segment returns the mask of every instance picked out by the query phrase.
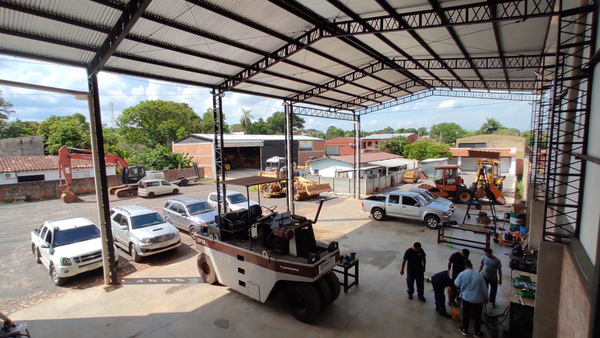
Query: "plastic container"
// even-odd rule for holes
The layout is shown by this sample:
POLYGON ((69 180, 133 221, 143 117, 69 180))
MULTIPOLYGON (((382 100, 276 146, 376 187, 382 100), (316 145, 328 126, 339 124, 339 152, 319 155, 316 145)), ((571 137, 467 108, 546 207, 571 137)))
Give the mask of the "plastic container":
POLYGON ((451 311, 451 315, 453 320, 459 320, 460 314, 460 310, 456 309, 452 309, 451 311))
POLYGON ((527 234, 529 230, 527 227, 521 226, 520 227, 519 232, 522 234, 527 234))
POLYGON ((510 215, 510 222, 511 230, 514 226, 516 228, 525 226, 526 223, 525 216, 524 214, 517 214, 513 212, 511 212, 510 215))

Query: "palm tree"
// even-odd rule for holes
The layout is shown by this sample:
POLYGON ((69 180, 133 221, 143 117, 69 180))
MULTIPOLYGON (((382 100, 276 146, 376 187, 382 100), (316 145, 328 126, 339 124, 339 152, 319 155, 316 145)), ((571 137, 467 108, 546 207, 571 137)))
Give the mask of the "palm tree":
POLYGON ((250 118, 254 118, 249 114, 251 114, 251 110, 247 110, 243 108, 242 109, 242 116, 240 120, 240 123, 244 130, 244 134, 247 134, 248 132, 249 127, 252 123, 250 118))
POLYGON ((480 131, 484 134, 491 134, 500 129, 504 128, 504 127, 498 120, 491 118, 487 118, 486 122, 481 126, 480 131))

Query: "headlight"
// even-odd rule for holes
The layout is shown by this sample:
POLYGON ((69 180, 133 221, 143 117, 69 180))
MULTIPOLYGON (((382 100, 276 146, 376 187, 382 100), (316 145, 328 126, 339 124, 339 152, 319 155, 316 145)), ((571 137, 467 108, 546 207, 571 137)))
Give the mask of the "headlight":
POLYGON ((452 215, 452 211, 450 210, 446 210, 448 211, 444 211, 443 214, 446 216, 450 216, 452 215))
POLYGON ((152 238, 144 238, 140 240, 141 243, 146 244, 152 243, 152 238))
POLYGON ((72 264, 72 262, 70 258, 64 258, 64 257, 60 259, 61 265, 64 266, 71 266, 72 264))

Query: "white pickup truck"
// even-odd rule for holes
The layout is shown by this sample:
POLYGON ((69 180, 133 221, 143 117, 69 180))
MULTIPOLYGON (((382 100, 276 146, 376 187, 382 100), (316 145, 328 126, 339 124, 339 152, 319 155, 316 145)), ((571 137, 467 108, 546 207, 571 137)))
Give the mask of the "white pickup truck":
POLYGON ((362 205, 363 211, 369 212, 375 220, 382 221, 386 215, 405 218, 421 220, 431 229, 435 229, 440 225, 455 223, 452 219, 453 210, 447 205, 430 202, 418 193, 406 191, 394 191, 382 196, 372 196, 362 200, 362 205))
MULTIPOLYGON (((69 277, 102 267, 102 246, 100 232, 97 226, 86 218, 80 217, 71 217, 62 219, 47 221, 38 229, 31 231, 31 248, 37 262, 46 266, 55 285, 63 285, 69 277)), ((115 245, 115 264, 119 260, 115 245)))

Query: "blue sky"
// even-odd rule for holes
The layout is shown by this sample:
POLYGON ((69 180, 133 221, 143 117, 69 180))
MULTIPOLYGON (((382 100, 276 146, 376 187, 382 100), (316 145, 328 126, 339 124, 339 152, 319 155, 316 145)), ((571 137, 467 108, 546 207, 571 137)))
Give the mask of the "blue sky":
MULTIPOLYGON (((428 129, 435 124, 445 122, 455 122, 465 129, 470 130, 478 129, 489 118, 495 118, 508 128, 516 128, 522 131, 530 130, 531 105, 527 102, 439 97, 430 97, 366 115, 361 117, 362 130, 369 131, 379 130, 389 126, 395 129, 424 127, 428 129)), ((142 101, 159 99, 187 103, 201 116, 212 104, 209 88, 194 87, 103 72, 98 77, 103 125, 112 126, 112 120, 120 115, 121 111, 142 101)), ((63 66, 26 59, 0 55, 0 79, 74 90, 87 91, 87 86, 85 70, 79 68, 63 66)), ((0 86, 4 99, 13 103, 16 113, 9 115, 11 119, 42 121, 52 115, 69 115, 78 112, 88 116, 87 103, 76 99, 69 95, 54 94, 13 87, 0 86)), ((228 125, 239 123, 242 109, 251 109, 253 121, 261 117, 265 119, 277 111, 283 111, 282 101, 234 93, 226 93, 223 103, 228 125)), ((346 131, 353 128, 350 122, 308 117, 304 117, 305 127, 325 131, 331 124, 346 131)))

